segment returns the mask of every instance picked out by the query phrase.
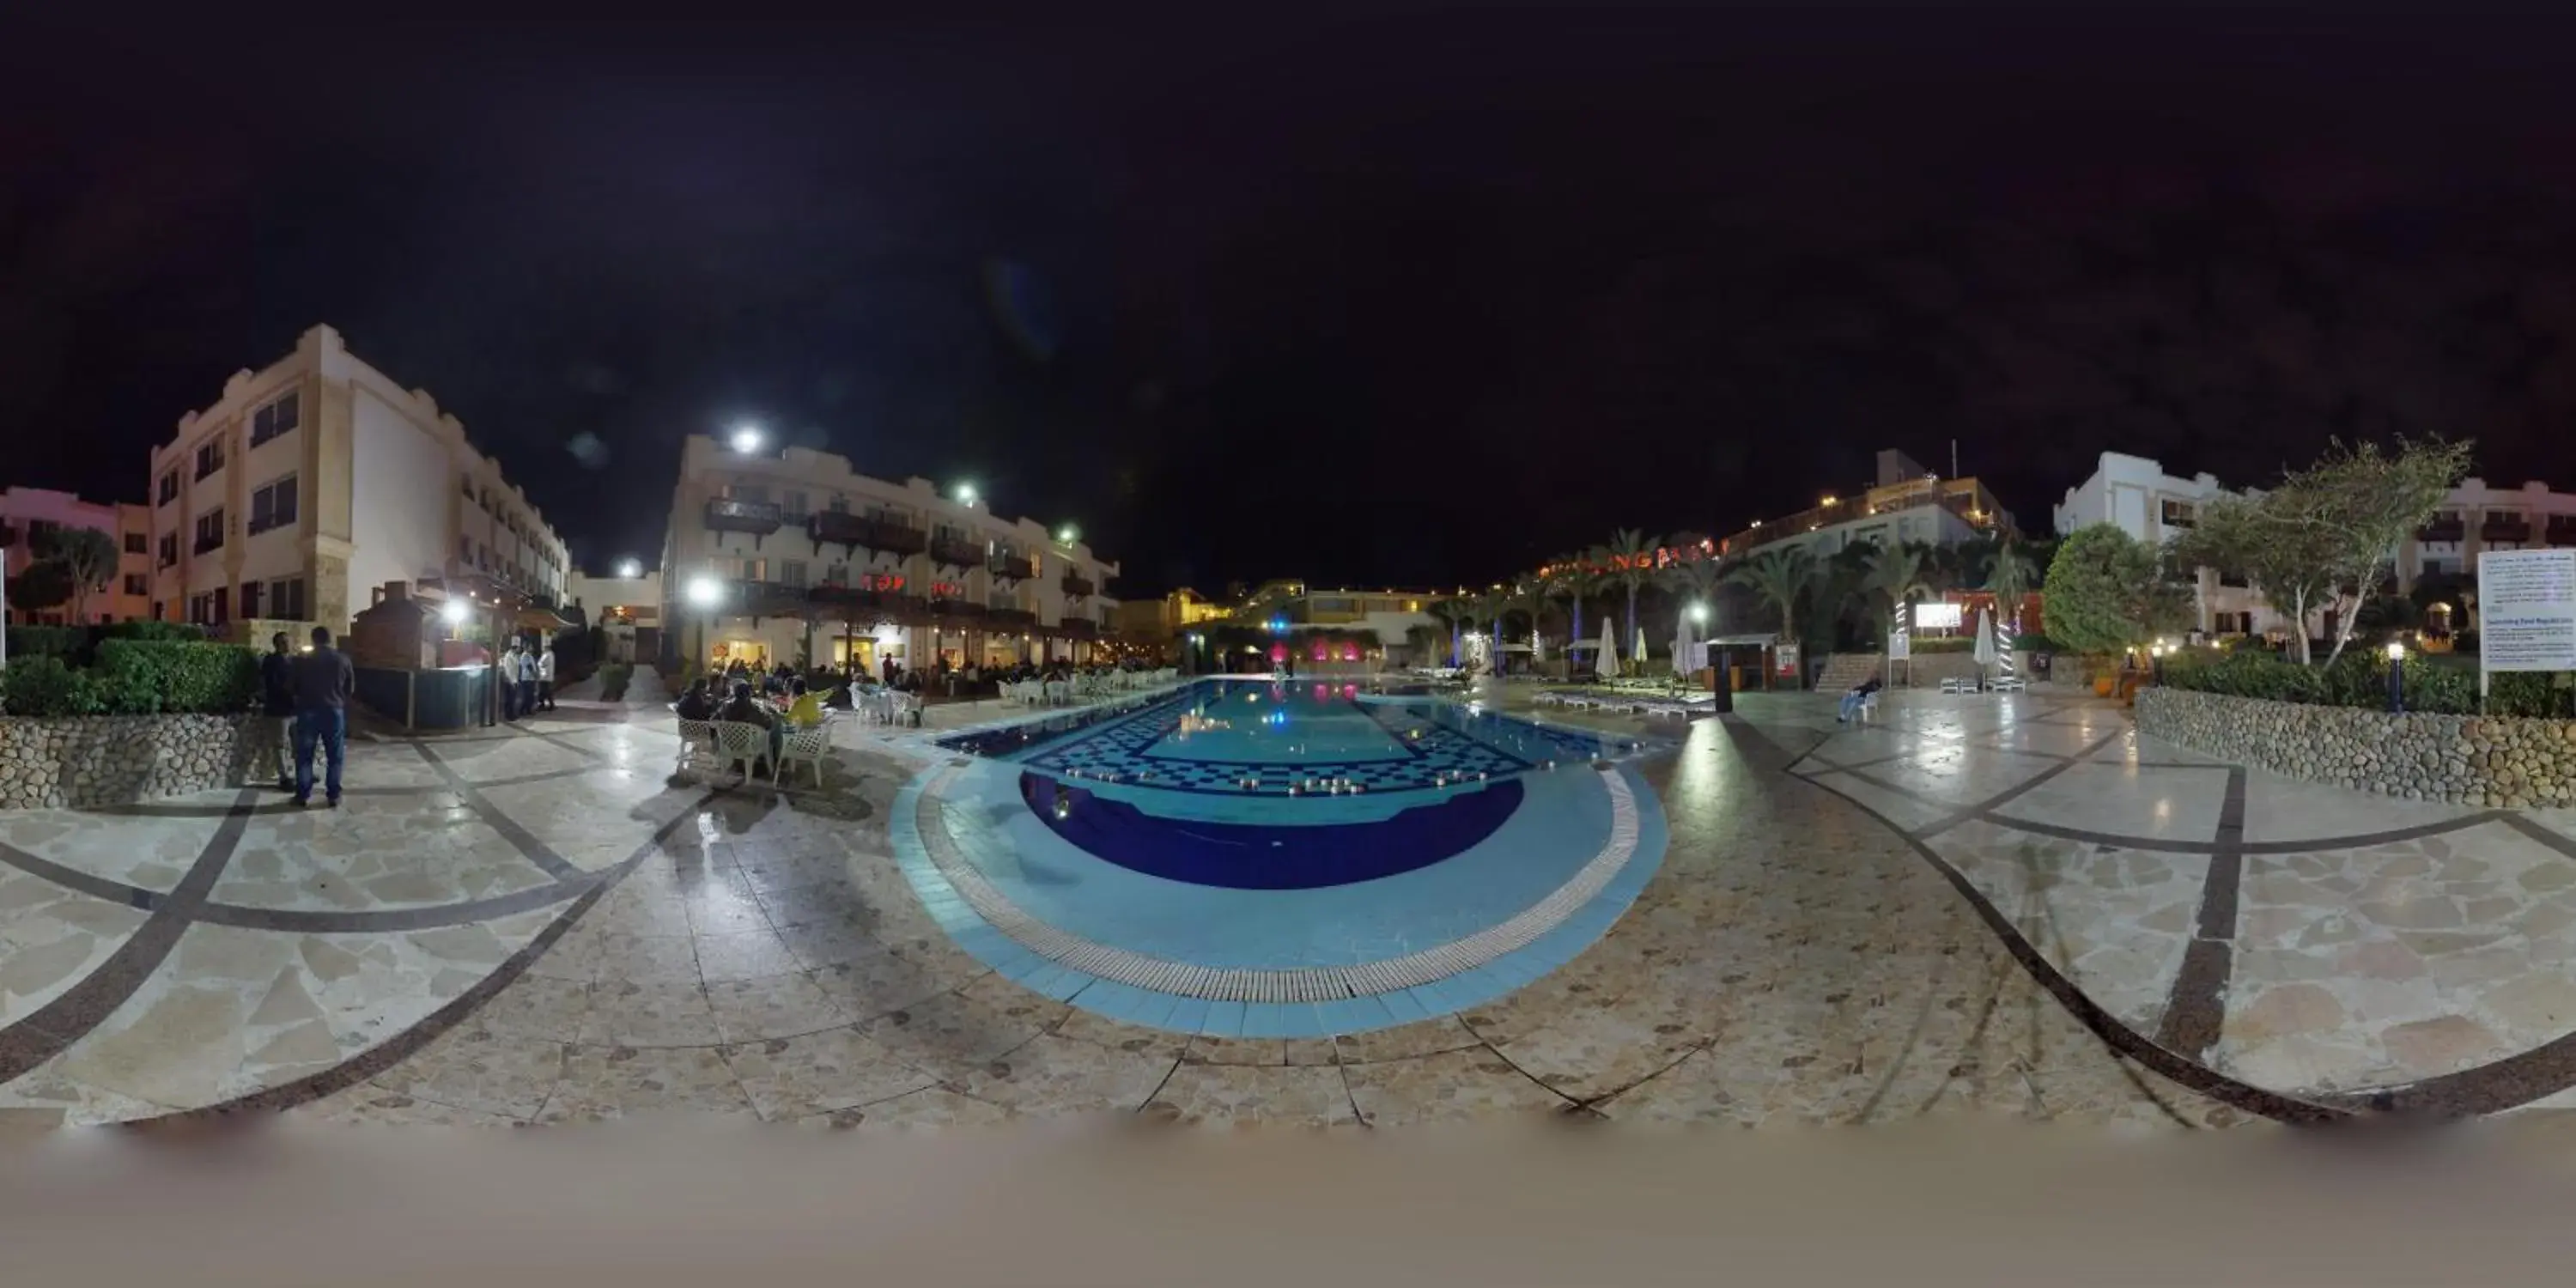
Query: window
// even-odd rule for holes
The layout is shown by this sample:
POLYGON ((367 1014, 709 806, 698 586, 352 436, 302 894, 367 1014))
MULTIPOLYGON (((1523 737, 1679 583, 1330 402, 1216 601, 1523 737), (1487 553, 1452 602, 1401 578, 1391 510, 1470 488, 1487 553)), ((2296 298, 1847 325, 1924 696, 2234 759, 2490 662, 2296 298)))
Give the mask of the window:
POLYGON ((460 563, 471 563, 473 550, 473 541, 469 538, 460 538, 460 545, 458 559, 460 563))
POLYGON ((225 462, 222 439, 218 436, 210 438, 198 447, 195 458, 195 479, 202 480, 210 476, 222 468, 225 462))
POLYGON ((299 621, 307 619, 306 585, 302 577, 272 579, 267 585, 268 615, 275 619, 299 621))
POLYGON ((476 489, 470 478, 464 478, 462 482, 462 495, 469 503, 477 501, 476 489))
POLYGON ((210 620, 217 622, 225 622, 230 620, 228 605, 228 592, 226 588, 219 587, 211 592, 212 604, 212 616, 210 620))
POLYGON ((780 569, 780 579, 783 584, 792 588, 803 588, 807 586, 807 565, 803 560, 781 560, 780 569))
POLYGON ((782 510, 784 518, 790 522, 802 523, 808 516, 808 494, 802 491, 786 491, 784 495, 782 510))
POLYGON ((766 504, 769 499, 769 491, 765 485, 744 483, 733 486, 730 491, 733 499, 758 504, 766 504))
POLYGON ((222 509, 218 508, 196 518, 194 553, 203 554, 220 548, 224 542, 224 517, 222 509))
POLYGON ((262 584, 257 582, 245 582, 240 588, 240 596, 239 601, 243 617, 247 619, 257 619, 260 615, 260 605, 263 588, 262 584))
POLYGON ((291 475, 253 491, 248 532, 254 535, 277 527, 294 525, 297 518, 297 490, 295 477, 291 475))
POLYGON ((178 563, 178 534, 172 533, 160 537, 158 562, 159 566, 167 568, 178 563))
POLYGON ((830 499, 828 506, 830 513, 845 514, 849 512, 849 503, 847 497, 836 493, 830 499))
POLYGON ((145 574, 130 573, 123 576, 123 593, 132 596, 139 596, 148 594, 147 578, 145 574))
POLYGON ((2163 498, 2160 503, 2161 521, 2164 526, 2189 528, 2196 524, 2196 508, 2192 503, 2163 498))
POLYGON ((149 535, 142 532, 128 532, 123 535, 123 551, 129 554, 149 554, 149 535))
POLYGON ((59 530, 61 526, 58 521, 39 519, 28 520, 26 527, 26 537, 31 548, 39 546, 59 530))
POLYGON ((299 402, 297 393, 290 392, 254 412, 249 442, 253 448, 299 427, 299 402))
POLYGON ((832 585, 848 585, 849 570, 847 563, 834 563, 827 566, 825 574, 825 583, 832 585))
POLYGON ((156 505, 166 505, 177 498, 179 487, 179 478, 176 469, 163 474, 160 479, 156 505))

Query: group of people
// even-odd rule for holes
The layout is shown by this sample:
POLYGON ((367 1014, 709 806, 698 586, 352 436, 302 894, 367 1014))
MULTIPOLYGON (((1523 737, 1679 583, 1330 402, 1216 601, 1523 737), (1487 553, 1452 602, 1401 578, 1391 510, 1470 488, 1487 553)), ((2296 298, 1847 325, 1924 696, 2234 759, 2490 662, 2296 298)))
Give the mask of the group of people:
POLYGON ((825 721, 827 705, 847 708, 846 690, 834 694, 830 701, 783 665, 762 673, 738 661, 712 681, 706 676, 693 679, 672 709, 681 720, 752 724, 768 731, 769 758, 753 765, 754 776, 763 775, 781 750, 789 727, 809 728, 825 721), (764 694, 784 706, 783 713, 759 699, 764 694))
POLYGON ((329 629, 317 625, 311 629, 311 645, 301 656, 290 652, 289 638, 283 631, 272 636, 270 653, 261 659, 262 711, 267 728, 257 747, 276 770, 278 789, 291 792, 298 807, 309 807, 314 780, 314 761, 317 751, 324 753, 326 805, 337 808, 342 797, 347 725, 347 708, 354 695, 355 675, 351 660, 333 646, 329 629))
POLYGON ((504 720, 515 721, 540 710, 554 711, 555 651, 551 648, 513 638, 495 667, 496 682, 500 684, 504 720))

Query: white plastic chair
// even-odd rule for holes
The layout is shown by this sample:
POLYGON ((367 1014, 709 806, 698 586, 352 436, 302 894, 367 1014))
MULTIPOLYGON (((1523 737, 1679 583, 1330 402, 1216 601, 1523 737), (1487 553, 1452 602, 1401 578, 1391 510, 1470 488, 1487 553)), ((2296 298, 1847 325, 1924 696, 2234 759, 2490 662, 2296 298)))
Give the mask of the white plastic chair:
POLYGON ((1071 699, 1071 685, 1064 681, 1053 681, 1044 683, 1044 697, 1049 705, 1068 705, 1071 699))
POLYGON ((769 731, 760 725, 741 722, 715 722, 718 767, 728 771, 739 764, 744 782, 751 780, 755 763, 769 755, 769 731))
POLYGON ((682 719, 678 721, 678 731, 681 741, 674 773, 686 773, 711 760, 715 749, 716 725, 710 721, 682 719))
POLYGON ((1880 692, 1871 692, 1865 696, 1856 714, 1859 721, 1865 723, 1873 721, 1878 712, 1880 692))
POLYGON ((814 784, 819 790, 823 785, 823 762, 831 744, 829 725, 829 721, 811 727, 791 729, 785 735, 774 769, 773 782, 781 786, 792 764, 803 763, 810 767, 814 784))

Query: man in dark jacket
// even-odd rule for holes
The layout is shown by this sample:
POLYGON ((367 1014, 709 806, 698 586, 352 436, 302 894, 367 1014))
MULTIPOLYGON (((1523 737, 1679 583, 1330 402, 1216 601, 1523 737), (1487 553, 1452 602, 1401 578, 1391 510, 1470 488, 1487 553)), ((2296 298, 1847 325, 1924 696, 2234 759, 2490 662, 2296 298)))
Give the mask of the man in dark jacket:
POLYGON ((312 629, 313 648, 294 666, 295 748, 296 755, 295 800, 299 807, 309 805, 314 755, 318 746, 327 757, 326 793, 328 806, 337 807, 342 794, 342 770, 345 757, 347 704, 354 693, 354 668, 348 657, 332 646, 330 631, 318 625, 312 629))
POLYGON ((278 789, 291 792, 295 789, 293 730, 294 726, 293 664, 287 635, 280 631, 272 637, 272 651, 261 659, 262 699, 260 732, 255 746, 254 770, 273 768, 278 789))

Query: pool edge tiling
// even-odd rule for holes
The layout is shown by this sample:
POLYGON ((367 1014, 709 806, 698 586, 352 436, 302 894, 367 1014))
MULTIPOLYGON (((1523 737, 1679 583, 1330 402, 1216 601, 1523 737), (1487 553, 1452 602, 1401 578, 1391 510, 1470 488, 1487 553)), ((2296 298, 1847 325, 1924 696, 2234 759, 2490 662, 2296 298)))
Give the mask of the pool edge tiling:
POLYGON ((1659 801, 1631 766, 1616 763, 1592 770, 1609 800, 1611 824, 1588 860, 1552 892, 1511 916, 1447 943, 1374 961, 1291 969, 1219 967, 1162 959, 1066 932, 1024 912, 959 853, 942 820, 939 790, 961 767, 943 762, 918 772, 896 795, 890 832, 896 860, 932 917, 964 951, 1025 987, 1111 1019, 1173 1031, 1230 1037, 1318 1037, 1365 1032, 1458 1012, 1491 1001, 1562 967, 1608 932, 1660 867, 1668 839, 1659 801))

